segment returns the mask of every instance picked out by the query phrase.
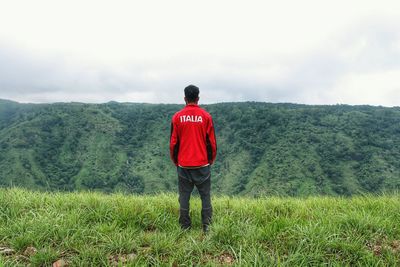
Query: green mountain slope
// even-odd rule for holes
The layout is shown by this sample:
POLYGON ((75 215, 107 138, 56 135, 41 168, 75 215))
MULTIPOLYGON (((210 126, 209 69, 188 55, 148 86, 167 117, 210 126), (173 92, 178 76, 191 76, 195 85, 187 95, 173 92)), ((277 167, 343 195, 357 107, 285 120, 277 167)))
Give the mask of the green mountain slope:
MULTIPOLYGON (((206 105, 202 106, 213 115, 216 128, 218 147, 217 161, 213 167, 213 193, 256 195, 312 195, 316 194, 345 195, 366 192, 394 191, 400 189, 400 109, 368 106, 349 106, 345 105, 321 106, 245 102, 206 105)), ((57 190, 76 190, 89 189, 110 192, 118 191, 141 193, 153 193, 163 191, 176 191, 177 180, 175 167, 170 161, 168 148, 171 116, 184 106, 171 104, 140 104, 111 102, 103 104, 66 103, 44 104, 20 104, 15 102, 0 100, 0 186, 16 185, 34 189, 57 190)))

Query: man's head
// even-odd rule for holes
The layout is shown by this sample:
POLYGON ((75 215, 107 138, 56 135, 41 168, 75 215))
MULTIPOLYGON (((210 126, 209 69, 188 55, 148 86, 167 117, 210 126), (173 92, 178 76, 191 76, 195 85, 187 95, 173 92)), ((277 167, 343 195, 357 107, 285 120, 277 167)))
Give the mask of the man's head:
POLYGON ((184 89, 185 97, 185 101, 187 104, 190 103, 197 103, 199 99, 199 89, 197 86, 193 85, 189 85, 184 89))

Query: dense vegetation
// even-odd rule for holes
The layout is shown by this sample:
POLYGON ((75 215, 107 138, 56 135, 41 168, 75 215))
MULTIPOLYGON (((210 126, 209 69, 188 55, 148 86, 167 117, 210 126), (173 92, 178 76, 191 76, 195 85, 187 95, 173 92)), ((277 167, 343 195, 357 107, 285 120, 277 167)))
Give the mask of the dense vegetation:
MULTIPOLYGON (((397 191, 400 187, 400 108, 343 105, 321 106, 244 102, 206 105, 202 106, 213 115, 216 128, 218 147, 217 161, 213 167, 212 186, 213 193, 253 195, 348 195, 368 192, 397 191)), ((44 104, 20 104, 15 102, 0 100, 0 186, 5 187, 13 185, 42 190, 100 190, 106 192, 154 193, 164 191, 176 191, 176 170, 170 161, 168 148, 171 116, 184 105, 170 104, 140 104, 111 102, 103 104, 66 103, 44 104)))
POLYGON ((400 199, 398 195, 388 196, 360 196, 348 198, 334 197, 284 198, 271 197, 265 198, 213 197, 214 221, 207 236, 201 233, 200 200, 197 196, 192 203, 193 230, 181 232, 177 220, 179 209, 175 194, 170 193, 151 196, 91 193, 41 193, 18 189, 0 189, 0 266, 50 266, 53 262, 62 261, 70 266, 118 266, 167 266, 213 266, 217 265, 254 266, 400 266, 400 199))

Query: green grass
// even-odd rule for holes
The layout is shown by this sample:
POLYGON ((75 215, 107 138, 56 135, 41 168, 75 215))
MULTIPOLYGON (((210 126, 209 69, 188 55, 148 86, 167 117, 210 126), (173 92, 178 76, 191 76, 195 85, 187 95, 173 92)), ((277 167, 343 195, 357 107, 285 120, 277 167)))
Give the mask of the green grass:
POLYGON ((207 266, 224 265, 249 266, 400 266, 400 199, 398 195, 378 196, 359 196, 350 198, 330 197, 286 198, 240 198, 220 196, 213 198, 214 218, 210 233, 204 237, 201 231, 200 214, 201 204, 199 198, 193 197, 191 204, 192 211, 193 229, 189 231, 181 231, 177 222, 179 210, 177 195, 173 193, 143 196, 86 192, 76 193, 43 193, 14 188, 0 190, 0 246, 14 249, 15 253, 8 256, 0 255, 0 266, 49 266, 58 259, 64 259, 71 266, 112 266, 111 258, 120 260, 120 266, 187 266, 195 265, 207 266), (37 253, 30 256, 24 255, 24 251, 31 246, 37 248, 37 253))

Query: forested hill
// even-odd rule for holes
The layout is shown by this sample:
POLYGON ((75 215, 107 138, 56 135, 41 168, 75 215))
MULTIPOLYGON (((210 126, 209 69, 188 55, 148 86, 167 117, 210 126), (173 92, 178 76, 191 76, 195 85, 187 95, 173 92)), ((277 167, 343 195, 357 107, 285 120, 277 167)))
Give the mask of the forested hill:
MULTIPOLYGON (((316 194, 347 195, 368 192, 394 191, 400 189, 400 108, 338 105, 330 106, 315 106, 291 104, 277 104, 252 102, 200 105, 212 114, 216 128, 218 151, 217 159, 213 167, 212 179, 213 193, 259 195, 312 195, 316 194)), ((169 157, 170 118, 184 105, 168 104, 144 104, 111 102, 103 104, 66 103, 44 104, 21 104, 10 101, 0 100, 0 186, 16 185, 34 189, 57 190, 72 190, 93 189, 108 192, 120 191, 142 193, 153 193, 163 191, 177 191, 177 179, 176 170, 169 157)))

